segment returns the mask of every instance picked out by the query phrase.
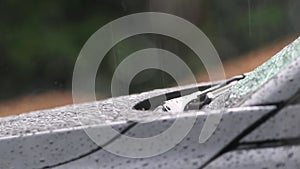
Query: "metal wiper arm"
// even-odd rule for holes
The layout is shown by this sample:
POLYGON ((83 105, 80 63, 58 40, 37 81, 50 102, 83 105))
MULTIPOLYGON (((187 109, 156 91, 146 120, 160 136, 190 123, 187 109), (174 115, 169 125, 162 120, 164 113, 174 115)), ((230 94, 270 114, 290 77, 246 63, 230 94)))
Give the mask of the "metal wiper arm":
POLYGON ((163 105, 162 106, 162 110, 170 112, 170 111, 177 112, 188 110, 191 108, 195 109, 194 108, 199 110, 203 105, 209 104, 212 99, 221 94, 225 91, 232 86, 233 82, 237 82, 237 81, 242 79, 246 76, 243 74, 231 78, 227 80, 224 82, 202 91, 198 91, 188 95, 180 97, 165 101, 163 105))

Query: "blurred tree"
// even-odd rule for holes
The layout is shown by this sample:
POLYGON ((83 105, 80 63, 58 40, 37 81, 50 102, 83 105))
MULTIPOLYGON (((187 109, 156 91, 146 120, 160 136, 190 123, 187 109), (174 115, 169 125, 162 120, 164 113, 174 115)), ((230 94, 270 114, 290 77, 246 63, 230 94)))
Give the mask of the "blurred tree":
MULTIPOLYGON (((39 92, 40 90, 63 89, 70 89, 73 67, 81 47, 91 35, 103 25, 115 19, 128 14, 137 12, 154 11, 165 12, 177 15, 186 19, 199 26, 214 44, 222 59, 232 58, 257 47, 286 36, 299 33, 298 20, 294 18, 299 15, 299 6, 298 0, 250 0, 246 1, 232 0, 227 1, 209 0, 188 1, 184 0, 170 0, 162 2, 151 0, 138 1, 126 0, 118 0, 90 1, 78 0, 68 1, 64 0, 44 1, 27 1, 1 0, 0 5, 0 75, 1 79, 0 90, 0 100, 25 93, 39 92)), ((102 82, 98 82, 99 86, 105 86, 97 89, 100 93, 108 94, 110 80, 116 66, 129 54, 137 50, 149 47, 156 47, 169 50, 180 56, 192 69, 196 73, 204 70, 200 62, 195 62, 195 55, 189 48, 172 38, 154 35, 144 35, 130 38, 120 43, 110 51, 104 61, 100 72, 106 80, 102 82)), ((164 73, 152 70, 148 72, 142 72, 133 82, 132 92, 138 92, 162 86, 161 79, 166 79, 163 83, 167 86, 174 84, 174 80, 164 73), (151 74, 157 78, 146 78, 151 74), (146 79, 147 83, 142 78, 146 79)))

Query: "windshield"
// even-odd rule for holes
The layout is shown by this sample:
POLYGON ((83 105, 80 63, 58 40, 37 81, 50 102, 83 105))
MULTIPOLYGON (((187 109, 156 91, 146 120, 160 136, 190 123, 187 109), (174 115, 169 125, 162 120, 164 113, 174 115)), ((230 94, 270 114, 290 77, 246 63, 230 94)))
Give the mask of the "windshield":
POLYGON ((300 56, 300 38, 298 38, 292 43, 286 47, 274 56, 271 59, 260 66, 253 71, 248 74, 244 79, 239 81, 236 85, 232 87, 232 93, 236 95, 244 95, 257 89, 269 80, 287 65, 300 56))

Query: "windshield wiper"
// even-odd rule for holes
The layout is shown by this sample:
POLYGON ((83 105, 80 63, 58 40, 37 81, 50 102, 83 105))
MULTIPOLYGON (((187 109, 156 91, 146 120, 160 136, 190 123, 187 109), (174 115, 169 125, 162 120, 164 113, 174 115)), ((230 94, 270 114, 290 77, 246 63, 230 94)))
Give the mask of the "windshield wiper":
POLYGON ((222 94, 229 89, 238 81, 244 78, 245 74, 237 76, 235 76, 220 84, 213 86, 212 87, 202 91, 198 91, 191 94, 180 97, 165 101, 163 105, 159 106, 156 110, 159 111, 176 112, 192 110, 199 110, 205 105, 209 104, 213 99, 222 94))

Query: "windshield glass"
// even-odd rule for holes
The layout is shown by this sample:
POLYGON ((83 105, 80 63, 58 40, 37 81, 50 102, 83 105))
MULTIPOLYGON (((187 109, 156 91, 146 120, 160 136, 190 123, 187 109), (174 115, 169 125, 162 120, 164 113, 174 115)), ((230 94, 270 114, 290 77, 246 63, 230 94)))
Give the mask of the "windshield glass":
POLYGON ((300 56, 300 38, 298 38, 292 43, 286 47, 274 56, 271 59, 260 66, 253 71, 248 74, 244 79, 239 81, 232 89, 232 93, 236 95, 244 95, 257 89, 279 72, 287 65, 300 56))

